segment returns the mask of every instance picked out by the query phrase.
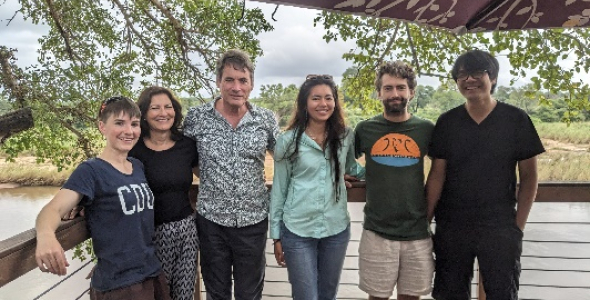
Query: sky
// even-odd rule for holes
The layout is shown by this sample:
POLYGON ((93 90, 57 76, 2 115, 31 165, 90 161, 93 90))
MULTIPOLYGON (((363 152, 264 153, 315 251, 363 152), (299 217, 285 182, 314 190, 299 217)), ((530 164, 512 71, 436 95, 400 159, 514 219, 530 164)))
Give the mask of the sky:
MULTIPOLYGON (((250 96, 257 96, 261 85, 280 83, 284 85, 295 84, 299 87, 307 74, 330 74, 334 76, 337 83, 341 82, 343 72, 353 64, 341 58, 344 53, 354 49, 355 45, 353 41, 345 42, 340 41, 327 43, 322 39, 324 32, 322 27, 313 27, 313 18, 320 12, 316 10, 285 6, 281 5, 274 16, 277 21, 273 21, 271 17, 276 5, 252 1, 246 1, 246 8, 260 7, 274 27, 274 31, 263 33, 258 36, 264 55, 257 59, 255 74, 255 88, 250 96)), ((32 24, 24 21, 18 15, 8 27, 7 21, 19 7, 18 0, 6 0, 0 11, 0 45, 4 45, 18 49, 18 60, 17 65, 22 68, 35 63, 38 47, 37 39, 47 32, 47 27, 32 24)), ((511 78, 508 68, 509 64, 505 58, 499 57, 500 64, 499 85, 508 85, 511 78)), ((417 79, 419 85, 427 85, 438 86, 438 78, 421 77, 417 79)), ((520 79, 515 85, 523 85, 530 82, 526 79, 520 79)))

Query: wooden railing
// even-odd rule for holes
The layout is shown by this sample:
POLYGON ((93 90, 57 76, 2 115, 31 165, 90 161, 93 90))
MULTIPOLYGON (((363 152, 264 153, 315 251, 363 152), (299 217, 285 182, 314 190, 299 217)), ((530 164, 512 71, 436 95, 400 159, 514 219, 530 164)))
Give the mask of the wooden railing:
MULTIPOLYGON (((37 266, 35 258, 36 237, 36 233, 35 229, 30 229, 0 242, 0 287, 1 287, 24 274, 36 268, 37 266)), ((61 224, 56 232, 56 237, 64 249, 68 250, 73 248, 90 237, 86 227, 86 223, 85 219, 80 217, 70 221, 66 221, 61 224)))
MULTIPOLYGON (((36 243, 35 234, 35 230, 33 229, 21 233, 0 242, 0 288, 20 276, 36 268, 36 264, 34 255, 36 243)), ((537 202, 590 202, 590 182, 544 182, 539 184, 539 187, 536 199, 537 202)), ((89 238, 85 220, 82 218, 77 218, 73 220, 62 222, 56 233, 58 239, 64 249, 69 250, 89 238)), ((365 202, 365 186, 364 182, 355 182, 352 187, 348 192, 348 202, 365 202)), ((195 294, 195 299, 200 299, 201 292, 198 289, 195 294)), ((198 187, 194 186, 192 193, 194 199, 195 192, 198 187)), ((479 299, 486 299, 481 293, 479 299)), ((197 284, 197 288, 201 286, 197 284)))

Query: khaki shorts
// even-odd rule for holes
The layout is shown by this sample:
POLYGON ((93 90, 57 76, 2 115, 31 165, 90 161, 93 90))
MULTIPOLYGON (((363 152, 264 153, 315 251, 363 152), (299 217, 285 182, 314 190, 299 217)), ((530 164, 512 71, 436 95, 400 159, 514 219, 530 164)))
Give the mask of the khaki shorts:
POLYGON ((360 279, 359 288, 374 297, 383 298, 390 298, 397 284, 398 295, 406 295, 415 296, 426 295, 431 292, 434 271, 433 246, 431 238, 411 241, 394 241, 386 239, 369 230, 363 230, 359 248, 359 275, 360 279))

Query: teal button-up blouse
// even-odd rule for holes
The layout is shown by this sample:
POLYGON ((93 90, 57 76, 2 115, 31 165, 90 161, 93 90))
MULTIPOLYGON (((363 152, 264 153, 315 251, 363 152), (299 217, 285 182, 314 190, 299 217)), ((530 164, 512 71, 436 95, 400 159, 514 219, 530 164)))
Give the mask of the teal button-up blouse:
POLYGON ((281 222, 293 233, 302 237, 323 238, 337 234, 346 229, 350 222, 347 206, 347 194, 343 174, 348 174, 360 178, 364 178, 364 168, 356 162, 354 152, 354 136, 353 131, 347 128, 338 157, 338 161, 342 175, 336 187, 340 190, 338 202, 334 187, 334 169, 330 163, 331 153, 329 147, 325 151, 307 135, 303 133, 299 144, 298 155, 292 159, 288 159, 294 148, 294 131, 290 130, 280 135, 277 140, 274 155, 274 173, 270 207, 270 237, 274 239, 281 239, 281 222))

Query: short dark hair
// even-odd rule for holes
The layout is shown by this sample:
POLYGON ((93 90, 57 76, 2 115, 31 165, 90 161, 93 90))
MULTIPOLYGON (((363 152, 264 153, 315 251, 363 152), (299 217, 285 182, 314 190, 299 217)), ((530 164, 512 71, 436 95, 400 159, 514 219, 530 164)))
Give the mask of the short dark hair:
POLYGON ((151 104, 152 97, 156 95, 163 94, 167 95, 171 101, 175 114, 174 121, 171 129, 171 139, 176 141, 182 139, 182 122, 183 118, 182 111, 182 105, 177 99, 172 91, 164 87, 155 86, 151 86, 142 91, 137 101, 141 114, 145 117, 140 120, 141 132, 141 137, 150 137, 150 129, 149 124, 145 118, 148 110, 151 104))
POLYGON ((399 61, 387 62, 381 65, 377 71, 377 74, 375 82, 375 87, 378 93, 382 86, 382 79, 383 75, 387 74, 391 76, 406 79, 408 86, 410 90, 414 90, 417 85, 416 75, 412 67, 408 64, 402 61, 397 60, 399 61))
POLYGON ((499 70, 499 63, 497 59, 488 52, 476 49, 465 52, 459 56, 455 62, 453 68, 451 72, 452 77, 457 83, 458 74, 461 69, 469 73, 476 71, 481 71, 486 70, 491 81, 492 80, 496 80, 496 83, 492 83, 491 93, 494 93, 495 89, 497 85, 497 81, 499 70))
POLYGON ((122 112, 128 114, 132 118, 141 118, 141 113, 137 105, 133 101, 126 97, 122 96, 117 96, 106 99, 102 102, 99 111, 98 116, 98 120, 106 123, 106 122, 111 115, 117 115, 122 112))
POLYGON ((222 79, 223 70, 227 64, 238 70, 248 70, 250 73, 250 81, 253 85, 254 81, 254 66, 247 53, 241 50, 236 49, 232 49, 223 53, 216 63, 216 80, 219 81, 222 79))

